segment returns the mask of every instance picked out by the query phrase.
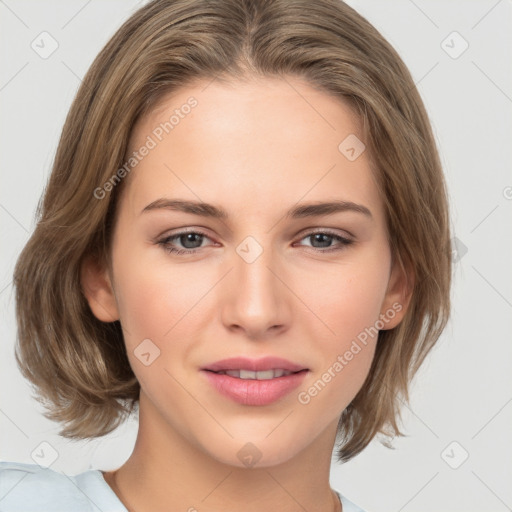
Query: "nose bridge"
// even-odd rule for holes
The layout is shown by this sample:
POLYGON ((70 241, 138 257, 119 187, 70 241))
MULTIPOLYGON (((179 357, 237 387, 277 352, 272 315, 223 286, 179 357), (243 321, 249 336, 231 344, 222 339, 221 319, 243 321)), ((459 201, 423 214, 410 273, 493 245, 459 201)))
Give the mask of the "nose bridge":
POLYGON ((261 237, 248 236, 240 243, 236 249, 237 256, 235 259, 235 277, 240 284, 238 295, 245 300, 250 299, 254 307, 260 307, 268 306, 269 299, 275 298, 275 278, 273 274, 269 269, 275 264, 273 256, 274 251, 270 245, 270 237, 261 237))
POLYGON ((231 277, 233 285, 225 310, 224 321, 229 325, 235 324, 254 334, 262 334, 266 330, 274 326, 283 324, 285 320, 282 316, 284 309, 284 286, 276 276, 279 272, 280 264, 276 259, 276 255, 270 246, 270 236, 264 237, 247 236, 236 248, 236 252, 233 257, 234 268, 231 277))

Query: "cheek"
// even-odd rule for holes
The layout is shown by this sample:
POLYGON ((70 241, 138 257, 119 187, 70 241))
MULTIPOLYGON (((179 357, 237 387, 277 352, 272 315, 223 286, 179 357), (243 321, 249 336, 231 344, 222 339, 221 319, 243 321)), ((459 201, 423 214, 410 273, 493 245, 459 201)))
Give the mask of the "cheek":
POLYGON ((146 269, 133 268, 121 278, 123 282, 120 292, 121 300, 121 318, 126 320, 133 331, 145 337, 163 338, 186 313, 204 292, 203 287, 194 280, 188 279, 176 269, 170 269, 164 270, 154 267, 146 269))
POLYGON ((116 294, 122 326, 126 332, 126 342, 130 345, 136 344, 146 338, 161 340, 164 334, 169 331, 184 313, 183 291, 190 290, 190 286, 194 286, 192 281, 187 289, 182 281, 179 269, 163 268, 148 259, 144 253, 144 249, 127 251, 128 243, 125 248, 119 245, 114 265, 115 271, 116 294))
POLYGON ((375 326, 380 314, 380 309, 387 285, 388 269, 386 261, 378 263, 372 257, 365 261, 361 259, 357 264, 339 266, 328 274, 324 274, 317 280, 318 286, 310 297, 314 305, 310 308, 317 312, 322 322, 315 319, 309 324, 311 328, 311 339, 317 340, 311 352, 320 354, 315 373, 301 390, 297 398, 303 408, 302 413, 311 418, 323 417, 327 421, 334 421, 354 398, 365 381, 372 363, 378 338, 378 330, 375 326))
POLYGON ((309 296, 311 308, 321 320, 314 318, 310 324, 310 338, 317 340, 313 349, 320 357, 316 374, 307 385, 299 399, 300 404, 315 403, 307 412, 313 414, 320 414, 328 408, 331 412, 332 420, 348 405, 362 386, 371 366, 378 338, 378 329, 375 324, 378 321, 389 278, 389 262, 384 251, 378 251, 375 247, 352 260, 346 259, 345 263, 334 266, 329 272, 319 273, 313 292, 309 296))
POLYGON ((141 258, 135 257, 118 262, 117 270, 119 311, 128 357, 132 368, 137 378, 147 392, 153 397, 163 393, 162 383, 166 383, 164 388, 169 390, 171 400, 173 393, 179 393, 179 388, 163 369, 172 367, 169 361, 185 359, 190 348, 191 342, 198 330, 193 320, 198 300, 206 293, 205 286, 200 279, 191 279, 190 275, 175 267, 150 265, 141 258), (187 343, 173 343, 178 340, 182 340, 187 343))
MULTIPOLYGON (((145 370, 134 357, 140 350, 139 345, 148 338, 159 349, 154 349, 161 357, 155 360, 156 366, 167 363, 172 359, 186 359, 194 346, 195 340, 200 339, 215 309, 206 310, 207 304, 211 304, 210 292, 214 287, 220 276, 211 272, 202 272, 190 266, 171 263, 166 258, 162 248, 162 254, 155 258, 148 257, 147 247, 145 253, 134 251, 126 258, 118 257, 116 269, 116 286, 120 317, 123 328, 126 347, 134 369, 145 370)), ((119 255, 129 253, 120 250, 119 255)))
MULTIPOLYGON (((313 289, 309 284, 308 301, 312 311, 322 320, 320 327, 324 329, 336 345, 343 345, 356 336, 366 328, 370 328, 378 320, 389 277, 388 261, 384 257, 380 262, 370 254, 368 257, 334 266, 329 272, 318 273, 313 289), (326 330, 327 325, 331 330, 326 330)), ((305 281, 302 286, 308 286, 305 281)))

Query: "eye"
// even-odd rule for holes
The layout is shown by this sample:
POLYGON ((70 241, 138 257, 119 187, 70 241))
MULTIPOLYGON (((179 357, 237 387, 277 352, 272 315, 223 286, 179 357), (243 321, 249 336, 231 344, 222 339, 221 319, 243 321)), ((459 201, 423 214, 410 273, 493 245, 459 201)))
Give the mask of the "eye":
POLYGON ((199 231, 183 231, 164 238, 157 243, 162 246, 167 252, 181 255, 182 254, 192 254, 197 252, 201 245, 204 238, 209 238, 206 234, 199 231), (175 239, 184 245, 186 249, 181 249, 174 247, 174 243, 175 239))
POLYGON ((328 252, 341 251, 346 247, 354 243, 354 240, 347 238, 335 233, 325 230, 318 230, 307 234, 300 240, 310 239, 312 243, 311 247, 317 252, 328 252), (338 246, 331 246, 333 240, 338 241, 338 246), (312 244, 318 244, 317 248, 312 244))
MULTIPOLYGON (((197 253, 202 246, 204 239, 211 239, 204 233, 200 231, 190 231, 179 232, 164 238, 157 242, 169 253, 180 255, 197 253), (185 249, 176 248, 175 246, 177 242, 185 249)), ((310 239, 313 244, 319 244, 320 247, 311 246, 315 252, 325 253, 328 252, 341 251, 346 247, 354 243, 354 240, 349 239, 338 234, 325 230, 319 230, 307 234, 300 240, 310 239), (338 242, 338 246, 332 247, 331 246, 333 240, 338 242)))

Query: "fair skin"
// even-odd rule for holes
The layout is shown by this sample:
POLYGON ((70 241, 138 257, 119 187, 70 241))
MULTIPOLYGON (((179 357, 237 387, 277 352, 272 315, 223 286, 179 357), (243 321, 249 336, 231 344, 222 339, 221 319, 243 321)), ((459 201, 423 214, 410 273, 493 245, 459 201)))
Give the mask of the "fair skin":
POLYGON ((239 511, 279 510, 283 512, 341 510, 329 483, 331 456, 340 415, 361 388, 370 368, 377 339, 373 338, 306 404, 298 402, 298 393, 309 389, 350 347, 353 340, 397 303, 403 306, 384 327, 393 329, 402 319, 408 304, 404 275, 392 265, 383 204, 374 181, 367 152, 350 162, 337 148, 350 133, 364 139, 358 118, 344 103, 292 77, 227 83, 205 81, 173 92, 134 127, 128 153, 140 148, 154 129, 193 95, 199 104, 130 172, 119 204, 112 243, 112 274, 88 261, 82 269, 82 284, 94 316, 106 323, 120 319, 131 366, 141 385, 138 439, 131 457, 115 472, 105 473, 105 479, 128 509, 137 512, 158 510, 239 511), (235 356, 257 358, 268 355, 281 357, 308 368, 301 386, 269 405, 239 404, 212 388, 201 369, 205 364, 235 356), (163 208, 141 211, 159 197, 211 203, 228 211, 226 220, 163 208), (285 211, 299 205, 339 200, 353 202, 370 210, 371 215, 352 210, 301 218, 285 218, 285 211), (133 352, 147 338, 160 349, 160 356, 146 367, 133 352), (168 245, 197 252, 183 255, 168 253, 159 241, 187 229, 207 236, 175 237, 168 245), (263 251, 249 264, 236 249, 250 235, 263 251), (237 454, 250 441, 262 457, 253 467, 247 467, 237 454), (332 234, 350 239, 353 243, 345 246, 332 234), (310 231, 327 232, 316 238, 310 231))

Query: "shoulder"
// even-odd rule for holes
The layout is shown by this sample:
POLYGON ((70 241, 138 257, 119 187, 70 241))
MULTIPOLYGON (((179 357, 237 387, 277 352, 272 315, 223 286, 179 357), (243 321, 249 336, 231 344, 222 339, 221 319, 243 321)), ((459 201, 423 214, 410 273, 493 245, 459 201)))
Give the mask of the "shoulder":
POLYGON ((0 511, 5 512, 68 512, 95 512, 99 510, 106 512, 125 512, 124 507, 119 509, 119 502, 113 497, 115 496, 104 480, 100 471, 90 470, 73 476, 61 473, 51 469, 34 464, 0 461, 0 511))
POLYGON ((7 512, 25 511, 29 512, 42 511, 73 510, 77 512, 88 512, 94 510, 89 504, 86 496, 80 491, 75 478, 35 464, 12 462, 0 462, 0 510, 7 512))
POLYGON ((362 509, 340 493, 340 492, 336 491, 339 497, 342 504, 343 512, 366 512, 366 511, 362 509))

